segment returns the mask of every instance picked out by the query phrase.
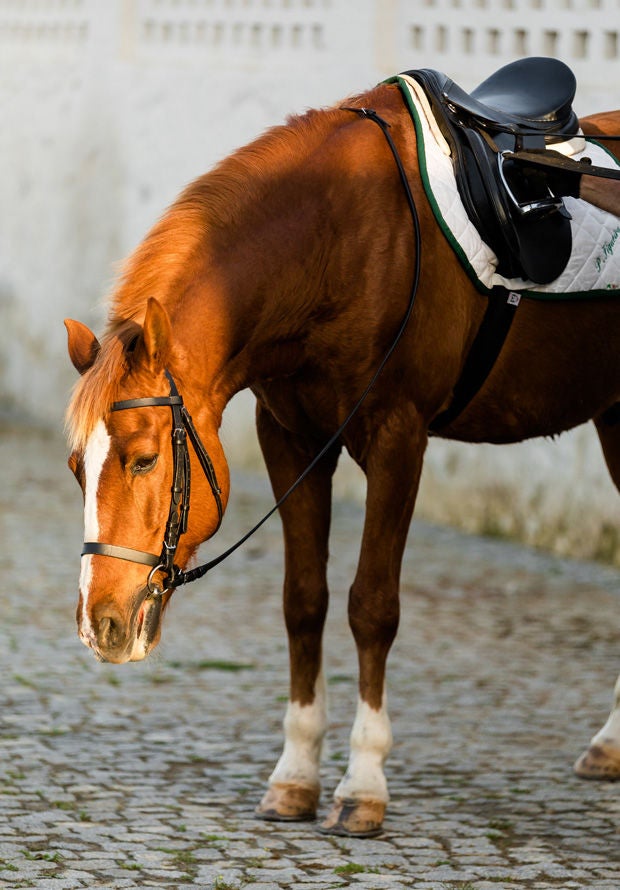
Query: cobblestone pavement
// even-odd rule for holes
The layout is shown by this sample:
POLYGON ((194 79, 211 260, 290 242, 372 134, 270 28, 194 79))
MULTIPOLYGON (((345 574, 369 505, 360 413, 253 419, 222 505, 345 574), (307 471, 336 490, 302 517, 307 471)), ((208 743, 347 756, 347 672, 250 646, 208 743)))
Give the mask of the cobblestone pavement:
MULTIPOLYGON (((287 656, 280 607, 281 558, 279 522, 275 518, 239 553, 197 585, 176 593, 165 623, 162 645, 148 662, 118 667, 98 664, 76 638, 74 620, 82 518, 79 490, 64 467, 64 447, 56 439, 4 429, 0 435, 2 596, 0 638, 0 886, 10 888, 250 888, 409 887, 431 890, 490 890, 494 888, 595 888, 615 890, 620 886, 619 786, 581 781, 572 774, 572 762, 606 718, 620 661, 620 572, 548 557, 504 542, 485 541, 416 523, 406 558, 401 629, 391 657, 390 703, 395 743, 387 770, 392 796, 384 837, 367 842, 321 837, 313 826, 257 822, 252 815, 279 752, 287 683, 287 656)), ((343 768, 356 697, 354 648, 346 625, 346 595, 358 549, 361 510, 352 504, 336 506, 332 547, 332 599, 325 651, 331 701, 331 725, 324 765, 323 812, 343 768)), ((217 540, 218 549, 248 527, 270 500, 264 479, 237 478, 227 520, 217 540)))

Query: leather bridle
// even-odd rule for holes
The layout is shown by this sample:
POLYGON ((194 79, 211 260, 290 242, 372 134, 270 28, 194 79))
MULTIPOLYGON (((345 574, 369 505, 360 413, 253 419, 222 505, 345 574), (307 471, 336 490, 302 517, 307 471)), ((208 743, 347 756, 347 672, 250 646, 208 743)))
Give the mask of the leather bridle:
POLYGON ((382 131, 395 161, 412 219, 415 248, 414 272, 406 311, 391 343, 367 385, 341 424, 301 474, 268 512, 242 537, 217 557, 190 570, 181 570, 174 561, 180 537, 186 531, 190 497, 190 465, 187 441, 189 437, 212 491, 218 510, 218 523, 210 537, 219 529, 223 515, 221 492, 212 462, 201 441, 170 373, 166 370, 166 376, 170 384, 170 395, 162 397, 146 397, 113 402, 111 411, 145 407, 169 406, 172 410, 173 481, 169 514, 161 554, 157 555, 145 551, 97 542, 84 542, 82 555, 102 555, 131 561, 151 567, 147 582, 147 598, 154 598, 183 585, 199 579, 238 549, 271 517, 306 478, 327 452, 332 449, 368 395, 403 335, 412 313, 421 275, 421 229, 416 206, 403 163, 389 131, 390 125, 370 108, 343 106, 341 110, 353 113, 376 124, 382 131), (164 574, 163 588, 155 583, 154 576, 160 571, 164 574))
POLYGON ((165 374, 170 386, 170 396, 137 398, 114 402, 111 407, 112 412, 136 408, 170 406, 172 413, 172 432, 173 476, 170 505, 161 554, 157 555, 146 551, 99 542, 84 542, 81 555, 100 555, 122 559, 152 567, 147 582, 147 588, 150 596, 157 596, 186 582, 186 574, 175 563, 175 557, 181 536, 186 532, 190 502, 191 476, 188 438, 192 445, 212 491, 218 511, 218 523, 212 534, 216 533, 222 523, 223 513, 221 491, 212 461, 199 436, 170 372, 166 369, 165 374), (164 572, 164 588, 159 587, 153 579, 158 572, 164 572))

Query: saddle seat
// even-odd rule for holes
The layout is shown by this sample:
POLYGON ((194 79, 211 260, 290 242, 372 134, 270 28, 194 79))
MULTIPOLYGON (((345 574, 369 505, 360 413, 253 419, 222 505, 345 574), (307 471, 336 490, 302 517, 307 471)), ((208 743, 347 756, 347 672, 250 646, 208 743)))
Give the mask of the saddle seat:
POLYGON ((435 72, 439 86, 447 102, 474 118, 483 126, 493 129, 505 129, 514 134, 536 135, 533 130, 545 135, 567 134, 574 135, 578 129, 578 121, 572 107, 576 89, 576 79, 570 68, 558 60, 544 57, 533 57, 516 61, 501 68, 484 81, 469 94, 445 75, 435 72))
POLYGON ((547 145, 565 141, 578 133, 579 122, 572 108, 576 87, 575 75, 563 62, 552 58, 532 57, 513 62, 499 69, 469 94, 446 75, 431 69, 412 70, 404 73, 419 83, 425 91, 438 124, 450 147, 457 186, 466 211, 483 239, 494 251, 498 260, 497 272, 507 278, 519 278, 546 285, 559 276, 568 262, 572 246, 570 217, 561 198, 578 193, 578 180, 574 174, 560 175, 510 157, 516 151, 544 152, 547 145))

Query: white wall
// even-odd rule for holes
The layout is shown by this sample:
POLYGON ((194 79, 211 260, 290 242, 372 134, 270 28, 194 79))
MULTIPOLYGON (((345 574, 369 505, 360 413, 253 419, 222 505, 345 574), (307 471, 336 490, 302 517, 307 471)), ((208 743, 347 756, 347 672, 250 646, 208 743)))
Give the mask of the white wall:
POLYGON ((70 313, 95 324, 102 318, 97 305, 113 279, 114 265, 129 252, 184 184, 210 167, 217 160, 295 110, 336 101, 340 95, 375 82, 368 28, 349 31, 347 4, 325 0, 262 3, 239 0, 110 0, 0 0, 0 161, 0 308, 4 322, 0 327, 0 399, 48 421, 59 424, 71 375, 65 359, 63 316, 70 313))
POLYGON ((398 60, 416 57, 419 68, 427 65, 447 72, 465 85, 473 86, 498 67, 520 56, 539 55, 560 57, 573 68, 580 86, 576 106, 580 114, 618 107, 620 62, 620 0, 416 0, 391 3, 398 25, 383 57, 387 61, 396 56, 398 60))
MULTIPOLYGON (((0 406, 59 428, 73 373, 65 356, 64 316, 71 315, 100 328, 103 316, 101 302, 112 283, 115 267, 185 184, 233 149, 290 113, 332 103, 402 69, 427 65, 445 70, 467 89, 500 65, 522 54, 557 54, 574 67, 580 83, 577 106, 580 113, 620 106, 620 0, 194 0, 0 0, 0 319, 0 406)), ((614 536, 619 526, 618 499, 606 477, 597 444, 587 430, 580 430, 555 445, 537 442, 504 449, 471 448, 432 443, 421 501, 427 515, 547 542, 553 528, 553 545, 591 553, 614 536)), ((249 399, 241 398, 230 412, 225 437, 234 460, 255 459, 249 399)), ((360 493, 360 480, 349 466, 339 484, 360 493)))

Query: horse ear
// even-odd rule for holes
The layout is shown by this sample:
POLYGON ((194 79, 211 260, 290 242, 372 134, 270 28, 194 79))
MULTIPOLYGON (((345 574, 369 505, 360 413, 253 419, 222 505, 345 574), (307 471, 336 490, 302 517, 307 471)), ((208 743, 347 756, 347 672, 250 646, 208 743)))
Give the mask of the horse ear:
POLYGON ((171 323, 167 312, 160 302, 154 298, 149 298, 143 326, 141 347, 138 351, 141 360, 146 362, 151 372, 155 373, 166 367, 170 351, 172 339, 171 323))
POLYGON ((69 355, 74 366, 80 374, 84 374, 93 364, 100 349, 100 344, 96 337, 88 327, 79 321, 69 319, 65 319, 65 324, 68 336, 68 349, 69 355))

